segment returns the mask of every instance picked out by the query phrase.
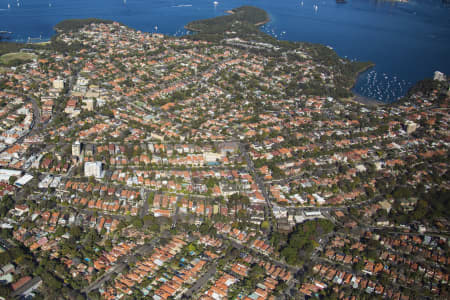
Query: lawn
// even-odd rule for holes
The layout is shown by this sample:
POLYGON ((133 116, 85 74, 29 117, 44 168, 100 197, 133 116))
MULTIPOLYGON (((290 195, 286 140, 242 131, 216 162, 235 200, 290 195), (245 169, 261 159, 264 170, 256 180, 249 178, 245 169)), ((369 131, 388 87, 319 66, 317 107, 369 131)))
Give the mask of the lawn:
POLYGON ((0 64, 9 66, 16 65, 32 60, 36 57, 36 55, 31 53, 15 52, 17 53, 8 53, 1 56, 0 57, 0 64))

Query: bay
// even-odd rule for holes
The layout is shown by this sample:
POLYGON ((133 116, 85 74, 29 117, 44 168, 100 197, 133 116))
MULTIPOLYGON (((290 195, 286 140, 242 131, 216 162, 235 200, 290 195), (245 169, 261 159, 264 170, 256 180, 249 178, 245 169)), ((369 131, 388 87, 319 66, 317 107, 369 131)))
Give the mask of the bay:
POLYGON ((31 38, 35 40, 47 40, 54 34, 53 26, 64 19, 94 17, 115 20, 142 31, 163 33, 178 36, 187 33, 183 26, 193 20, 223 15, 225 11, 242 5, 251 5, 266 9, 272 20, 260 29, 280 39, 296 41, 305 41, 324 44, 333 48, 339 55, 352 59, 375 62, 376 66, 361 75, 354 88, 355 93, 386 102, 394 101, 406 93, 409 87, 417 81, 427 77, 432 77, 435 70, 450 74, 450 5, 444 3, 440 0, 412 0, 405 2, 366 0, 349 0, 344 4, 337 4, 335 0, 285 0, 281 1, 265 0, 233 0, 221 1, 217 4, 209 0, 29 0, 0 0, 0 29, 13 32, 12 39, 26 42, 31 38))

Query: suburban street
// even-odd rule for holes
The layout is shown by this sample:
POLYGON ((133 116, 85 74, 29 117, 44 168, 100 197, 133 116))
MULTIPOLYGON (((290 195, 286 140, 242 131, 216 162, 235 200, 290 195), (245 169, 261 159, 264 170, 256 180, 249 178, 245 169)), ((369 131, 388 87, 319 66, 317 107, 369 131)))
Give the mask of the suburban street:
POLYGON ((248 153, 246 149, 246 145, 239 143, 239 149, 242 154, 243 154, 250 172, 251 172, 256 183, 261 191, 262 194, 265 200, 267 205, 266 210, 266 220, 268 220, 270 225, 270 229, 271 231, 275 229, 276 229, 276 220, 272 215, 272 205, 270 199, 270 197, 266 189, 264 182, 263 182, 254 166, 253 162, 248 153))
POLYGON ((132 253, 128 255, 119 258, 115 265, 99 278, 92 283, 88 286, 84 288, 81 292, 87 295, 90 291, 95 290, 101 287, 105 282, 119 274, 126 268, 129 263, 134 263, 136 260, 138 255, 143 256, 148 254, 152 251, 155 246, 159 241, 159 239, 153 239, 150 243, 140 246, 132 253))
POLYGON ((33 98, 30 97, 25 100, 32 103, 33 111, 33 120, 28 131, 23 135, 17 139, 14 143, 5 148, 2 152, 6 151, 12 147, 17 144, 21 144, 27 137, 34 134, 40 130, 41 120, 40 113, 40 109, 37 103, 33 98))
POLYGON ((190 289, 183 294, 183 296, 190 297, 196 292, 200 289, 215 275, 217 268, 217 262, 214 262, 208 269, 195 283, 190 289))

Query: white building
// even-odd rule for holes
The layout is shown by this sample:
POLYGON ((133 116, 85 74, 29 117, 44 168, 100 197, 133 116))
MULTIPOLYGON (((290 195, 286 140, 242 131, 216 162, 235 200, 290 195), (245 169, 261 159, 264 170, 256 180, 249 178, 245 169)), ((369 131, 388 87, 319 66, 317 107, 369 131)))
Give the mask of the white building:
POLYGON ((94 177, 98 178, 102 178, 103 174, 102 169, 102 163, 97 161, 98 162, 86 162, 84 166, 84 172, 86 177, 94 176, 94 177))
POLYGON ((317 204, 321 205, 325 204, 325 199, 319 195, 317 194, 313 194, 312 196, 314 197, 317 203, 317 204))
POLYGON ((23 186, 33 179, 33 176, 29 174, 25 174, 25 175, 17 180, 14 184, 19 187, 22 187, 23 186))
POLYGON ((215 162, 222 159, 222 155, 219 153, 209 152, 205 152, 203 155, 206 163, 215 162))
POLYGON ((21 176, 22 172, 22 171, 6 169, 0 169, 0 181, 7 182, 9 181, 9 178, 13 176, 17 178, 21 176))
POLYGON ((416 131, 419 125, 418 124, 413 122, 409 120, 408 119, 405 123, 406 127, 406 130, 407 134, 410 134, 416 131))
POLYGON ((83 108, 89 111, 93 111, 95 107, 95 103, 94 99, 90 98, 87 98, 82 100, 83 104, 83 108))
POLYGON ((53 88, 55 89, 62 90, 64 87, 64 80, 58 78, 53 81, 53 88))
POLYGON ((81 143, 78 141, 77 141, 73 144, 72 145, 72 155, 75 156, 80 157, 81 155, 81 143))
POLYGON ((444 75, 442 72, 436 71, 434 73, 434 77, 433 79, 437 81, 445 81, 446 79, 445 73, 444 75))

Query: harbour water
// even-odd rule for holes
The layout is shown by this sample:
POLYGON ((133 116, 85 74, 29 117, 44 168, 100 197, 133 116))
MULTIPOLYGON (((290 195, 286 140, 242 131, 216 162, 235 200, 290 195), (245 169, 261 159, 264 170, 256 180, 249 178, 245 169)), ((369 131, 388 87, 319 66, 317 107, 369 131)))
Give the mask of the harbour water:
POLYGON ((347 0, 345 4, 336 3, 336 0, 285 0, 281 1, 263 0, 116 0, 0 0, 0 30, 12 32, 12 40, 27 42, 29 38, 47 40, 54 34, 53 26, 63 19, 94 17, 115 20, 142 31, 152 32, 156 31, 172 35, 182 35, 187 33, 182 26, 193 20, 223 15, 225 11, 242 5, 251 5, 263 8, 270 14, 271 21, 260 29, 280 39, 320 43, 330 46, 341 56, 351 59, 375 62, 376 66, 361 75, 354 89, 357 94, 387 102, 392 102, 404 95, 411 85, 421 79, 432 76, 435 69, 450 74, 450 4, 444 4, 442 0, 411 0, 407 2, 372 0, 347 0))

